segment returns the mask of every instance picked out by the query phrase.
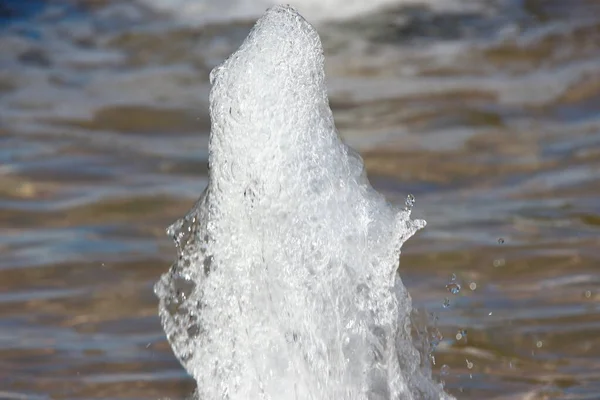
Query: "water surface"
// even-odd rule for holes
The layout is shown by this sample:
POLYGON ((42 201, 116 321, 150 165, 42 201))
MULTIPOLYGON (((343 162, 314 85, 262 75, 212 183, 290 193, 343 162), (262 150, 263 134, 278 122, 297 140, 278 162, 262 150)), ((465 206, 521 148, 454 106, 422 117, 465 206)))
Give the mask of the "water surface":
MULTIPOLYGON (((417 199, 413 215, 427 219, 428 227, 404 245, 400 269, 417 308, 437 315, 436 329, 428 316, 428 335, 442 340, 435 352, 434 374, 460 399, 597 399, 600 392, 600 274, 598 270, 600 238, 600 8, 596 1, 480 1, 478 7, 399 6, 343 21, 316 23, 325 45, 330 97, 340 135, 362 153, 374 187, 400 204, 410 192, 417 199), (462 289, 455 295, 447 287, 454 273, 462 289)), ((163 229, 189 209, 206 184, 208 130, 208 72, 241 43, 253 20, 195 24, 150 6, 150 2, 82 1, 72 3, 40 3, 37 9, 20 9, 0 24, 0 257, 0 398, 65 399, 183 399, 193 391, 193 383, 176 361, 160 327, 152 285, 175 257, 175 249, 163 229)), ((425 311, 415 318, 417 328, 422 328, 425 311)))

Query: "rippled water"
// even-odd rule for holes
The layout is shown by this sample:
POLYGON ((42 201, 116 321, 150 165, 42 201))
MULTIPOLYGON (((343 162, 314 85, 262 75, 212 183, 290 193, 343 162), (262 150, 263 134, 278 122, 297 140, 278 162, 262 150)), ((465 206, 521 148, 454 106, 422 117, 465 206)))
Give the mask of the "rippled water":
MULTIPOLYGON (((600 118, 600 4, 592 0, 482 1, 427 5, 395 6, 351 19, 316 23, 326 47, 328 83, 336 123, 344 139, 362 153, 374 186, 400 204, 409 193, 415 196, 414 216, 426 218, 429 226, 405 244, 400 267, 403 279, 421 312, 414 317, 417 331, 427 326, 425 348, 441 339, 435 352, 434 373, 458 399, 597 399, 600 392, 600 272, 600 118)), ((194 24, 194 14, 165 13, 146 2, 80 0, 63 4, 37 2, 33 8, 1 9, 0 63, 0 398, 184 398, 193 391, 193 383, 176 361, 160 327, 152 285, 174 257, 175 249, 163 229, 189 209, 206 184, 208 124, 208 71, 237 47, 254 21, 250 20, 194 24)))

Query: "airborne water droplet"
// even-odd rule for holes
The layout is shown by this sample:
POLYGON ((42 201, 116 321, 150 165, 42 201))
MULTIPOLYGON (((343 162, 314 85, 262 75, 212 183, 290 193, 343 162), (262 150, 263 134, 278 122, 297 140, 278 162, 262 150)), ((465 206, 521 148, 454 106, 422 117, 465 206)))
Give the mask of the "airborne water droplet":
POLYGON ((442 340, 443 340, 443 336, 440 331, 436 328, 430 334, 430 353, 434 351, 442 340))
POLYGON ((451 293, 455 295, 459 293, 461 289, 461 285, 456 281, 456 276, 457 275, 453 274, 450 281, 446 286, 446 289, 451 293))
POLYGON ((446 297, 444 300, 443 305, 444 308, 448 308, 450 306, 450 302, 449 298, 446 297))
POLYGON ((498 241, 499 244, 504 244, 505 241, 504 238, 499 238, 498 241))
POLYGON ((443 365, 440 370, 440 372, 442 376, 446 376, 449 375, 450 371, 450 367, 447 365, 443 365))
POLYGON ((416 200, 414 196, 415 195, 409 194, 406 199, 405 202, 406 210, 411 210, 414 205, 416 200))

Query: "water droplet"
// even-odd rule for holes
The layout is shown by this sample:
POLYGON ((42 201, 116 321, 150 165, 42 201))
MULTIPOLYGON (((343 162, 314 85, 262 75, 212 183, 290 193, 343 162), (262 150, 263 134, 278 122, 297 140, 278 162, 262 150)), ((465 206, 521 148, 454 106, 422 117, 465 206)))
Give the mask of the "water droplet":
POLYGON ((444 300, 443 305, 444 308, 446 308, 450 307, 450 302, 449 298, 446 297, 444 300))
POLYGON ((499 238, 498 241, 499 244, 504 244, 505 241, 504 238, 499 238))
POLYGON ((474 364, 467 359, 466 360, 465 359, 466 363, 468 369, 472 369, 474 365, 474 364))
POLYGON ((406 210, 411 210, 414 205, 416 200, 414 196, 415 195, 409 194, 406 199, 405 202, 406 210))
POLYGON ((466 341, 467 335, 467 331, 465 330, 459 330, 455 336, 457 341, 462 340, 464 338, 466 341))
POLYGON ((590 290, 586 290, 584 293, 584 297, 588 299, 590 299, 592 295, 591 291, 590 290))
POLYGON ((441 332, 436 328, 430 334, 430 352, 436 351, 435 350, 439 344, 443 339, 443 336, 441 332))
POLYGON ((449 375, 450 371, 450 367, 447 365, 443 365, 440 370, 440 372, 442 376, 446 376, 449 375))
POLYGON ((475 291, 477 287, 477 284, 475 282, 471 282, 469 285, 470 290, 475 291))
POLYGON ((459 293, 461 288, 460 284, 459 284, 455 282, 451 282, 446 285, 446 289, 451 293, 455 295, 459 293))
POLYGON ((543 346, 543 342, 540 340, 539 339, 536 343, 536 347, 539 348, 541 348, 543 346))
POLYGON ((461 289, 461 288, 460 284, 456 281, 457 278, 455 274, 452 274, 450 282, 446 285, 446 289, 451 293, 455 295, 459 293, 461 289))
POLYGON ((489 312, 489 314, 487 315, 492 316, 493 312, 489 312))
POLYGON ((497 259, 493 261, 493 266, 497 268, 497 267, 501 267, 505 265, 505 260, 503 259, 497 259))

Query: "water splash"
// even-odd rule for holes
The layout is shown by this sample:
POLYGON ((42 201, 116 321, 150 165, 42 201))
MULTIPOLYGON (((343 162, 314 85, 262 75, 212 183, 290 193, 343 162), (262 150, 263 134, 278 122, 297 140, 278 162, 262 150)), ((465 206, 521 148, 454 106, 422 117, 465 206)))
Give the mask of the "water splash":
POLYGON ((178 260, 154 287, 160 302, 160 318, 175 355, 197 382, 199 399, 295 399, 352 400, 449 399, 448 395, 420 367, 420 358, 410 335, 411 300, 397 272, 400 247, 426 222, 410 220, 410 211, 393 208, 368 182, 360 156, 343 144, 335 129, 324 82, 323 53, 318 33, 291 7, 273 7, 261 18, 238 51, 210 74, 213 87, 210 97, 211 124, 209 184, 191 212, 168 229, 178 248, 178 260))

